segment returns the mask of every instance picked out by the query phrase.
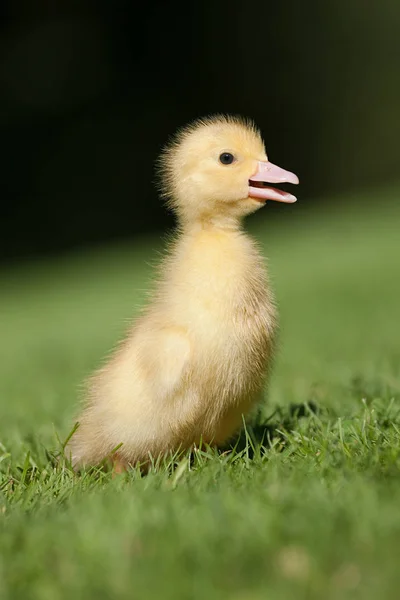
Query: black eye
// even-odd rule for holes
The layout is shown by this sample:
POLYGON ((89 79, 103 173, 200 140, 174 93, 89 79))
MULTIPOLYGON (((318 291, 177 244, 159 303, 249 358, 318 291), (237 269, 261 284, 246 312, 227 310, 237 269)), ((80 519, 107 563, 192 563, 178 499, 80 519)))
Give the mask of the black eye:
POLYGON ((229 165, 233 163, 235 159, 235 158, 232 153, 224 152, 219 157, 220 162, 224 165, 229 165))

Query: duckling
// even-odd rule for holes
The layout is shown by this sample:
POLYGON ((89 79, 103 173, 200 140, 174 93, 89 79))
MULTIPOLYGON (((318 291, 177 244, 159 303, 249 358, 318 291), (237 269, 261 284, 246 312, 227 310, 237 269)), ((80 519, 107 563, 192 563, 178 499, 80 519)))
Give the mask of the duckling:
POLYGON ((97 464, 112 454, 117 472, 139 463, 144 466, 152 458, 202 443, 219 446, 231 438, 241 427, 243 416, 248 414, 259 400, 272 360, 276 327, 276 310, 262 256, 255 242, 242 228, 243 217, 258 210, 270 199, 290 203, 296 202, 295 196, 268 184, 287 182, 298 184, 297 176, 269 162, 260 133, 252 122, 237 117, 217 115, 199 120, 180 130, 163 152, 158 165, 161 193, 178 217, 178 232, 161 265, 160 275, 150 302, 106 363, 89 379, 86 402, 77 428, 66 449, 75 468, 97 464))

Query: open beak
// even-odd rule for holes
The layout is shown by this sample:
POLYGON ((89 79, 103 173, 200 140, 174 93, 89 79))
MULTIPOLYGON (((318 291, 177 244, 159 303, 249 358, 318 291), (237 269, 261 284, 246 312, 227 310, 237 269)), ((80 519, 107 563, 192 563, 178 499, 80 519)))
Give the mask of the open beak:
POLYGON ((295 196, 283 190, 270 186, 271 183, 279 184, 284 183, 299 184, 299 179, 295 174, 285 170, 269 162, 258 161, 257 166, 257 170, 253 176, 249 179, 249 196, 261 202, 268 200, 272 200, 289 203, 294 203, 297 199, 295 196))

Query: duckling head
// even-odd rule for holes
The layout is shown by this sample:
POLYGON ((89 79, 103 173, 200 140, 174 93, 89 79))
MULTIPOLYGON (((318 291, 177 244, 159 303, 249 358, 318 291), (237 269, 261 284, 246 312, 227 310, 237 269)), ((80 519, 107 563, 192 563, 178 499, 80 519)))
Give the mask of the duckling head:
POLYGON ((268 159, 260 133, 252 122, 236 117, 219 115, 196 121, 178 132, 162 154, 160 162, 159 177, 161 192, 182 222, 236 220, 259 209, 269 200, 291 203, 296 202, 296 197, 285 191, 275 188, 270 184, 290 183, 299 184, 297 176, 271 163, 268 159))

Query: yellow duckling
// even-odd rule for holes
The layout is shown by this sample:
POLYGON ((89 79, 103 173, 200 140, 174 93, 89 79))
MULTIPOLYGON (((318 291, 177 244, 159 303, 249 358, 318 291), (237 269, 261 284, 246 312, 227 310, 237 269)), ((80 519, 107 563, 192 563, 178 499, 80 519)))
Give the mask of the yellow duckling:
POLYGON ((117 471, 169 451, 189 448, 201 442, 218 445, 226 441, 241 427, 243 415, 248 413, 259 398, 272 357, 276 312, 263 261, 255 243, 241 228, 242 218, 263 206, 267 200, 295 203, 296 197, 267 184, 286 182, 298 184, 298 177, 269 162, 259 133, 251 122, 227 116, 219 116, 200 120, 180 131, 161 157, 160 165, 162 192, 179 218, 179 233, 162 264, 161 275, 151 302, 107 363, 90 379, 87 400, 78 428, 66 449, 75 467, 98 464, 120 445, 114 459, 117 471))

